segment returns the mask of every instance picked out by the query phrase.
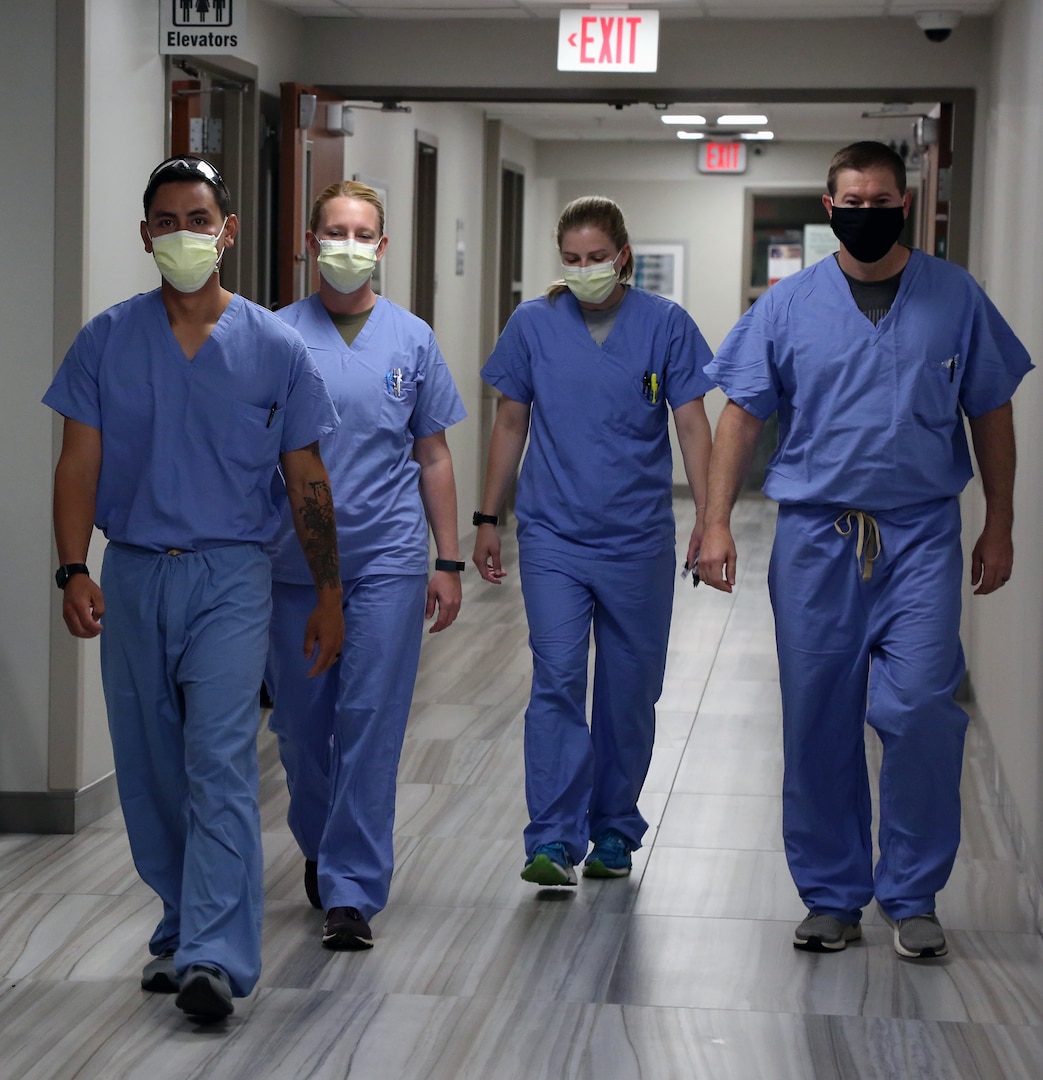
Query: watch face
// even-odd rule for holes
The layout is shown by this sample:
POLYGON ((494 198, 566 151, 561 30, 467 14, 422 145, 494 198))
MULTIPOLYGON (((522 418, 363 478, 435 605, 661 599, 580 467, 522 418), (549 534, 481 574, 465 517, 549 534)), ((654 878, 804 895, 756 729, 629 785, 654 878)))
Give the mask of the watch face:
POLYGON ((64 590, 72 576, 78 573, 89 573, 88 568, 83 564, 64 564, 59 566, 55 574, 55 580, 58 588, 64 590))

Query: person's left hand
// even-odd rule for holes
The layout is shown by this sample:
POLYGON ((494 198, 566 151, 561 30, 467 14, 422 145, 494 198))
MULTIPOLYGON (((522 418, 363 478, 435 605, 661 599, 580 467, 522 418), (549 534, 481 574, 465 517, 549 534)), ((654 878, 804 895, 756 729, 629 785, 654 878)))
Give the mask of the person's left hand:
POLYGON ((971 570, 971 584, 977 586, 974 590, 974 595, 985 595, 1000 589, 1011 577, 1013 561, 1013 544, 1010 529, 1002 527, 992 527, 987 523, 973 548, 971 570))
POLYGON ((703 525, 697 520, 691 535, 687 551, 686 566, 692 569, 693 576, 697 578, 698 574, 697 560, 701 549, 703 530, 703 525))
POLYGON ((428 632, 433 633, 443 630, 454 622, 460 610, 462 599, 462 585, 460 572, 451 571, 434 571, 428 583, 425 619, 433 618, 437 609, 438 617, 428 632))
POLYGON ((312 659, 312 664, 307 673, 309 679, 327 672, 340 657, 345 633, 344 615, 339 590, 323 590, 317 603, 307 621, 303 646, 305 660, 312 659))

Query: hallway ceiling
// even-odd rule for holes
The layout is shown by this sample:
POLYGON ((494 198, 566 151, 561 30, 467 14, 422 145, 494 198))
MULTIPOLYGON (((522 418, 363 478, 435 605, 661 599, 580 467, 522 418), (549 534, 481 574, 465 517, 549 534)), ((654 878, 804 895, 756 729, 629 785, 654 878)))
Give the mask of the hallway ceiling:
MULTIPOLYGON (((892 106, 879 102, 855 103, 669 103, 669 111, 705 115, 711 129, 717 116, 725 112, 766 113, 776 141, 823 141, 836 143, 859 138, 911 141, 912 118, 929 110, 929 103, 899 103, 892 106), (906 118, 862 119, 862 113, 892 109, 909 114, 906 118)), ((1003 0, 851 0, 659 0, 647 3, 630 3, 631 8, 656 8, 663 19, 735 18, 739 19, 866 18, 898 17, 911 20, 920 10, 957 10, 964 16, 986 16, 995 11, 1003 0)), ((496 102, 484 104, 487 114, 536 139, 570 140, 677 141, 676 129, 660 122, 654 106, 644 102, 619 109, 605 104, 496 102)), ((561 9, 599 6, 579 0, 266 0, 304 17, 430 19, 556 19, 561 9)))
POLYGON ((732 138, 736 129, 716 129, 715 119, 724 113, 761 114, 768 116, 766 128, 774 132, 775 142, 812 141, 841 144, 861 138, 912 143, 912 124, 918 115, 928 114, 933 105, 923 102, 892 103, 884 107, 880 102, 806 103, 781 102, 759 103, 672 103, 665 112, 646 102, 618 108, 605 104, 510 103, 490 102, 482 104, 486 114, 537 140, 652 141, 678 142, 677 127, 662 123, 660 117, 665 114, 699 114, 709 122, 703 127, 685 125, 682 130, 703 130, 720 138, 732 138), (863 119, 865 111, 875 115, 863 119))
MULTIPOLYGON (((919 10, 957 10, 965 16, 989 15, 999 7, 1001 0, 956 0, 933 3, 928 0, 657 0, 649 3, 632 3, 630 7, 658 9, 662 18, 739 18, 764 19, 911 16, 919 10)), ((382 18, 557 18, 561 9, 611 5, 609 0, 604 5, 565 0, 267 0, 272 4, 289 9, 303 16, 382 18)))

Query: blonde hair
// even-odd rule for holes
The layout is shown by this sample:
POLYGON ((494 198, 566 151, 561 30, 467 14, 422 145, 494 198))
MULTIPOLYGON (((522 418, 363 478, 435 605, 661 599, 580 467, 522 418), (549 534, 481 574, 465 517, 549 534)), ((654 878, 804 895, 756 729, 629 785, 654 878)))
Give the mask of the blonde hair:
MULTIPOLYGON (((556 226, 556 242, 560 254, 566 232, 583 228, 594 228, 604 233, 620 252, 629 241, 622 210, 613 200, 601 195, 590 195, 573 199, 563 210, 556 226)), ((634 261, 632 251, 618 273, 618 279, 622 282, 629 281, 634 271, 634 261)), ((557 280, 548 287, 545 294, 549 300, 553 301, 568 288, 563 280, 557 280)))
POLYGON ((377 192, 369 186, 359 181, 341 181, 330 185, 318 195, 312 207, 309 220, 309 228, 312 233, 316 232, 321 218, 323 209, 328 202, 335 198, 349 198, 369 203, 377 209, 380 236, 383 236, 385 223, 384 206, 377 192))

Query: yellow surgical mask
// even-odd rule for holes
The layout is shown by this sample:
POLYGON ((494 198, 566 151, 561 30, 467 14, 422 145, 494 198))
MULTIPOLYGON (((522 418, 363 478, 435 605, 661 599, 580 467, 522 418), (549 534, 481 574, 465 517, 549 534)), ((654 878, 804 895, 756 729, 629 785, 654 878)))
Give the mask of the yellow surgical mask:
POLYGON ((617 283, 617 275, 615 265, 618 254, 613 261, 581 267, 562 264, 563 277, 566 284, 578 301, 590 303, 600 303, 608 298, 617 283))
POLYGON ((217 269, 224 249, 218 254, 217 243, 224 231, 227 221, 226 217, 217 236, 187 230, 183 230, 156 237, 149 236, 153 246, 153 257, 162 276, 177 291, 188 294, 199 291, 217 269))
POLYGON ((376 254, 379 244, 365 244, 352 239, 344 240, 323 240, 318 241, 320 250, 318 266, 321 275, 338 292, 346 294, 357 292, 373 274, 377 260, 376 254))

